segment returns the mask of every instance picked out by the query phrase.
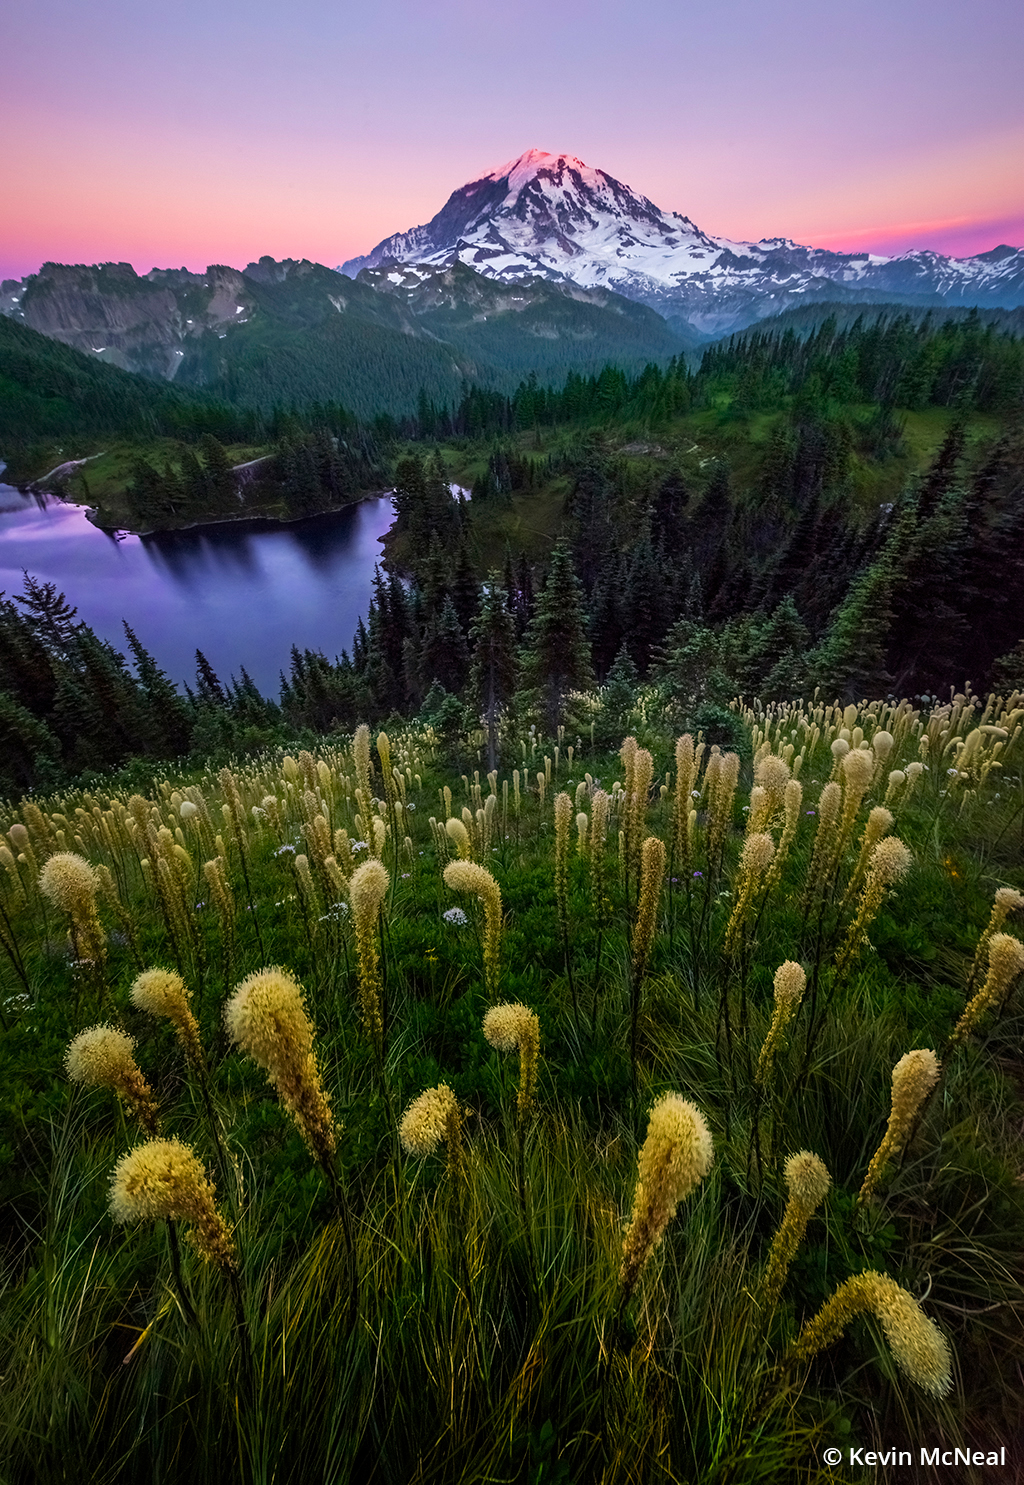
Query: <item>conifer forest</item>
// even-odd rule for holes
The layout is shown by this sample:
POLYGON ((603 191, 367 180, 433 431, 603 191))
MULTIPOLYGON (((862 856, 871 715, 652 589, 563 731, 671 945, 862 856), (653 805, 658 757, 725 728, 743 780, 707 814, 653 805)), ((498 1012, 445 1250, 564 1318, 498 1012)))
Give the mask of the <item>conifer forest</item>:
POLYGON ((58 459, 97 458, 60 488, 108 528, 147 532, 231 518, 305 519, 391 489, 395 507, 366 616, 341 654, 294 646, 276 696, 196 652, 194 681, 179 689, 126 621, 122 645, 98 636, 57 585, 29 571, 0 604, 0 1482, 306 1485, 775 1485, 896 1477, 828 1458, 905 1451, 899 1479, 935 1480, 920 1448, 974 1451, 961 1479, 1020 1479, 1024 1413, 1024 341, 990 318, 822 307, 658 365, 439 392, 359 418, 336 402, 269 408, 149 383, 0 319, 0 448, 12 480, 29 485, 58 459))

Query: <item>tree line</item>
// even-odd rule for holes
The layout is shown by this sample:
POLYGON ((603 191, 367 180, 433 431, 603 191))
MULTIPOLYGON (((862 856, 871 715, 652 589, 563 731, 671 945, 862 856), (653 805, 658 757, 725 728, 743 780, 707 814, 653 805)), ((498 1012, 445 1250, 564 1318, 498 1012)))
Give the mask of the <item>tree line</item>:
POLYGON ((165 528, 204 520, 234 518, 283 506, 286 516, 294 519, 346 505, 370 490, 386 488, 390 473, 371 434, 351 420, 340 434, 333 434, 326 420, 307 429, 298 419, 279 414, 275 421, 280 432, 269 453, 243 467, 234 467, 224 446, 210 434, 203 435, 197 447, 180 444, 175 458, 165 460, 161 469, 145 458, 137 458, 124 496, 130 523, 137 528, 165 528))
POLYGON ((1024 340, 972 313, 942 320, 897 312, 862 316, 843 328, 833 314, 807 335, 769 324, 708 347, 695 370, 679 355, 663 366, 651 364, 634 376, 612 365, 589 377, 571 370, 560 387, 541 385, 535 375, 525 379, 511 396, 483 387, 466 387, 459 402, 448 407, 421 393, 415 420, 407 420, 404 431, 425 439, 497 437, 534 428, 620 420, 656 424, 727 401, 734 413, 741 414, 779 406, 785 399, 795 399, 804 414, 819 416, 851 404, 876 404, 884 410, 938 406, 997 413, 1019 407, 1024 397, 1024 340))

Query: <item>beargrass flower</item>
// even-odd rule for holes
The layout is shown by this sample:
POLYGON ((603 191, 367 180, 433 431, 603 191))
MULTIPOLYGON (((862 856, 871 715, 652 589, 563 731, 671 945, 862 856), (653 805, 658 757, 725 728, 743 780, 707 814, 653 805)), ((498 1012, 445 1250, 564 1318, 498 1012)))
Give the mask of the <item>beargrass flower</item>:
POLYGON ((450 890, 475 894, 484 906, 485 922, 483 952, 485 986, 489 995, 496 993, 500 966, 500 951, 502 920, 502 903, 499 885, 491 873, 478 863, 460 859, 449 863, 444 869, 443 878, 445 884, 450 890))
POLYGON ((640 886, 636 920, 631 938, 633 984, 637 987, 645 976, 654 941, 658 908, 666 863, 666 852, 664 844, 658 837, 649 836, 644 840, 641 850, 640 886))
POLYGON ((965 1008, 950 1038, 949 1045, 950 1050, 963 1042, 985 1014, 1003 1001, 1015 980, 1024 970, 1024 944, 1012 935, 999 932, 991 935, 988 944, 988 971, 983 985, 965 1008))
POLYGON ((726 930, 724 945, 726 953, 730 952, 742 930, 744 922, 753 900, 760 890, 767 885, 775 854, 775 844, 771 835, 766 832, 759 832, 748 836, 744 842, 735 887, 735 904, 726 930))
POLYGON ((888 1276, 873 1271, 854 1275, 839 1287, 814 1318, 804 1324, 791 1353, 793 1360, 808 1360, 838 1339, 852 1319, 866 1311, 872 1312, 880 1322, 896 1362, 908 1377, 933 1397, 944 1397, 952 1387, 950 1350, 944 1336, 924 1313, 919 1303, 888 1276))
POLYGON ((135 1040, 126 1033, 108 1024, 101 1024, 80 1032, 69 1045, 64 1060, 69 1077, 90 1087, 108 1087, 119 1095, 149 1134, 155 1134, 159 1125, 155 1094, 134 1060, 135 1040))
POLYGON ((761 1049, 755 1076, 758 1086, 764 1087, 770 1076, 775 1054, 787 1028, 797 1012, 806 987, 806 975, 801 965, 793 961, 785 961, 774 973, 774 1008, 769 1030, 761 1049))
POLYGON ((336 1141, 330 1104, 322 1085, 314 1045, 314 1029, 305 1009, 303 988, 287 968, 273 967, 255 972, 242 981, 225 1007, 225 1022, 230 1039, 261 1066, 315 1158, 330 1170, 336 1141))
POLYGON ((144 972, 138 976, 131 987, 130 998, 136 1006, 152 1015, 166 1018, 171 1021, 187 1058, 196 1068, 204 1065, 197 1021, 191 1009, 189 991, 182 977, 177 972, 156 968, 144 972))
POLYGON ((202 1164, 191 1148, 176 1139, 155 1139, 138 1146, 120 1159, 113 1173, 108 1207, 114 1220, 121 1223, 163 1220, 183 1221, 189 1224, 189 1235, 201 1258, 229 1271, 235 1268, 234 1248, 227 1225, 216 1209, 214 1188, 207 1177, 202 1164))
POLYGON ((485 1038, 492 1047, 503 1053, 519 1052, 519 1081, 517 1108, 520 1121, 525 1119, 532 1107, 536 1086, 540 1044, 539 1019, 530 1008, 521 1003, 507 1003, 492 1007, 485 1014, 482 1027, 485 1038))
POLYGON ((783 1219, 773 1241, 761 1285, 761 1298, 765 1307, 771 1309, 777 1304, 791 1263, 811 1218, 826 1196, 830 1186, 829 1173, 822 1160, 813 1152, 801 1151, 787 1159, 784 1169, 784 1181, 789 1195, 783 1219))
POLYGON ((647 1134, 638 1157, 638 1178, 630 1220, 624 1238, 620 1281, 623 1304, 629 1301, 643 1267, 660 1242, 680 1202, 690 1195, 710 1169, 713 1159, 713 1145, 705 1120, 696 1106, 675 1093, 667 1092, 656 1101, 650 1112, 647 1134))
POLYGON ((845 942, 836 957, 836 975, 841 975, 856 956, 867 937, 866 929, 876 916, 888 891, 909 872, 913 859, 907 846, 896 837, 887 837, 877 844, 871 854, 866 878, 855 917, 848 930, 845 942))
POLYGON ((938 1081, 940 1065, 933 1050, 917 1049, 904 1055, 895 1066, 892 1076, 891 1112, 885 1134, 873 1157, 857 1199, 859 1204, 868 1201, 875 1189, 884 1167, 901 1153, 912 1131, 916 1117, 926 1098, 938 1081))
POLYGON ((383 1045, 382 992, 377 944, 377 928, 381 908, 389 887, 389 874, 379 859, 372 857, 353 871, 349 884, 349 897, 352 910, 356 943, 360 1004, 364 1028, 379 1055, 383 1045))
POLYGON ((461 1115, 456 1097, 448 1085, 442 1084, 426 1090, 409 1105, 399 1124, 399 1138, 405 1153, 418 1158, 424 1158, 434 1153, 442 1141, 447 1141, 450 1167, 457 1163, 461 1138, 461 1115))
POLYGON ((51 902, 70 917, 72 925, 71 935, 78 958, 99 963, 104 958, 106 941, 95 903, 100 884, 92 866, 80 854, 61 852, 50 857, 43 866, 39 879, 40 889, 51 902))

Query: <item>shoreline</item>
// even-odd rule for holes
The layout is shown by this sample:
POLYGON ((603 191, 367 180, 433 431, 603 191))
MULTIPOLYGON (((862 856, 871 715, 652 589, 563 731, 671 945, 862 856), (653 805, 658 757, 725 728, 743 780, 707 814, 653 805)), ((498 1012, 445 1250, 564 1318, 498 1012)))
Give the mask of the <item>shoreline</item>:
MULTIPOLYGON (((363 503, 392 496, 393 489, 366 492, 338 506, 333 506, 301 516, 281 516, 253 513, 199 520, 172 526, 136 530, 128 526, 104 524, 97 520, 99 507, 85 506, 85 518, 97 529, 109 535, 133 535, 142 538, 175 534, 179 532, 193 532, 228 525, 279 526, 296 525, 328 515, 338 514, 363 503)), ((66 504, 82 507, 85 503, 58 498, 66 504)))

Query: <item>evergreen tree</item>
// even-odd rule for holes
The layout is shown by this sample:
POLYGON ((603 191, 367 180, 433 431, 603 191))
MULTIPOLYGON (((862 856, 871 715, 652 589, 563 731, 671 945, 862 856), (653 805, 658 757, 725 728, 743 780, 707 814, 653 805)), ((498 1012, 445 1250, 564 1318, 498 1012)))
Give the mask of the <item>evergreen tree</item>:
POLYGON ((483 710, 487 732, 488 770, 497 768, 498 715, 503 706, 507 706, 515 690, 517 675, 515 626, 507 604, 507 596, 497 571, 491 571, 485 584, 479 613, 472 626, 471 635, 474 644, 470 681, 474 700, 483 710))
POLYGON ((9 693, 0 688, 0 790, 8 794, 20 793, 40 783, 53 785, 59 780, 60 743, 43 720, 35 716, 9 693))
POLYGON ((459 693, 466 683, 469 665, 469 650, 451 596, 446 597, 439 617, 428 624, 422 647, 422 674, 432 682, 437 680, 450 694, 459 693))
POLYGON ((535 601, 533 570, 525 552, 521 551, 517 567, 515 585, 508 590, 516 626, 517 638, 522 642, 534 613, 535 601))
POLYGON ((186 446, 182 451, 180 461, 180 477, 183 512, 189 516, 198 519, 207 515, 215 503, 212 480, 193 450, 186 446))
POLYGON ((592 650, 592 660, 599 679, 606 677, 621 647, 627 632, 625 615, 627 574, 625 559, 610 554, 599 576, 591 598, 589 621, 589 634, 592 650))
POLYGON ((628 571, 622 594, 624 630, 629 637, 629 649, 640 675, 646 675, 654 649, 664 639, 669 623, 664 566, 656 560, 649 529, 645 527, 630 555, 628 571))
POLYGON ((961 552, 960 573, 965 638, 957 684, 962 677, 977 682, 998 656, 1007 652, 1020 637, 1024 607, 1024 435, 1018 430, 1000 437, 982 467, 966 486, 960 512, 966 539, 961 552))
POLYGON ((555 732, 561 712, 563 699, 568 690, 589 688, 593 679, 582 585, 574 570, 568 543, 563 539, 555 545, 543 590, 537 597, 534 615, 527 630, 524 675, 527 684, 540 690, 550 731, 555 732))
POLYGON ((231 512, 237 509, 238 504, 236 479, 227 452, 221 443, 210 433, 206 433, 200 441, 200 448, 215 507, 218 512, 231 512))
POLYGON ((734 687, 722 664, 722 643, 720 637, 699 619, 682 617, 673 624, 656 656, 655 674, 671 702, 685 714, 704 706, 724 706, 732 696, 734 687))
POLYGON ((963 495, 956 476, 964 447, 963 428, 954 424, 919 490, 907 497, 898 509, 885 548, 900 577, 892 592, 892 623, 889 636, 888 665, 898 694, 928 692, 965 677, 956 674, 967 647, 967 626, 964 614, 965 587, 963 580, 964 554, 968 544, 963 495))
POLYGON ((798 612, 792 595, 787 595, 775 609, 764 631, 764 648, 767 673, 760 685, 760 694, 766 699, 785 699, 800 694, 806 685, 807 672, 806 657, 809 633, 798 612))
POLYGON ((28 611, 25 616, 28 626, 58 655, 66 652, 74 637, 84 626, 74 621, 78 609, 68 604, 63 592, 58 592, 54 583, 39 582, 26 571, 23 573, 24 594, 15 596, 15 601, 28 611))
POLYGON ((222 707, 226 706, 226 696, 222 685, 208 660, 201 650, 197 649, 196 653, 198 701, 202 704, 222 707))
POLYGON ((625 643, 620 647, 601 690, 602 710, 599 723, 595 731, 595 740, 600 746, 610 748, 619 744, 628 731, 629 716, 635 703, 640 676, 625 643))
MULTIPOLYGON (((0 688, 7 690, 15 700, 37 718, 44 718, 52 708, 57 686, 56 667, 59 662, 44 642, 38 628, 29 617, 18 612, 12 600, 6 599, 0 592, 0 688)), ((61 640, 58 654, 63 655, 65 646, 61 640)))
POLYGON ((885 667, 892 616, 892 596, 896 579, 891 562, 884 555, 874 562, 854 580, 846 597, 837 610, 822 641, 808 657, 809 678, 829 694, 847 702, 888 695, 893 679, 885 667))
POLYGON ((463 539, 460 543, 455 565, 450 592, 463 632, 469 635, 474 621, 480 608, 480 588, 469 556, 467 542, 463 539))
POLYGON ((145 699, 147 716, 147 750, 158 757, 173 758, 188 751, 191 733, 191 726, 186 705, 176 688, 139 640, 133 629, 123 620, 123 625, 136 668, 139 685, 145 699))

